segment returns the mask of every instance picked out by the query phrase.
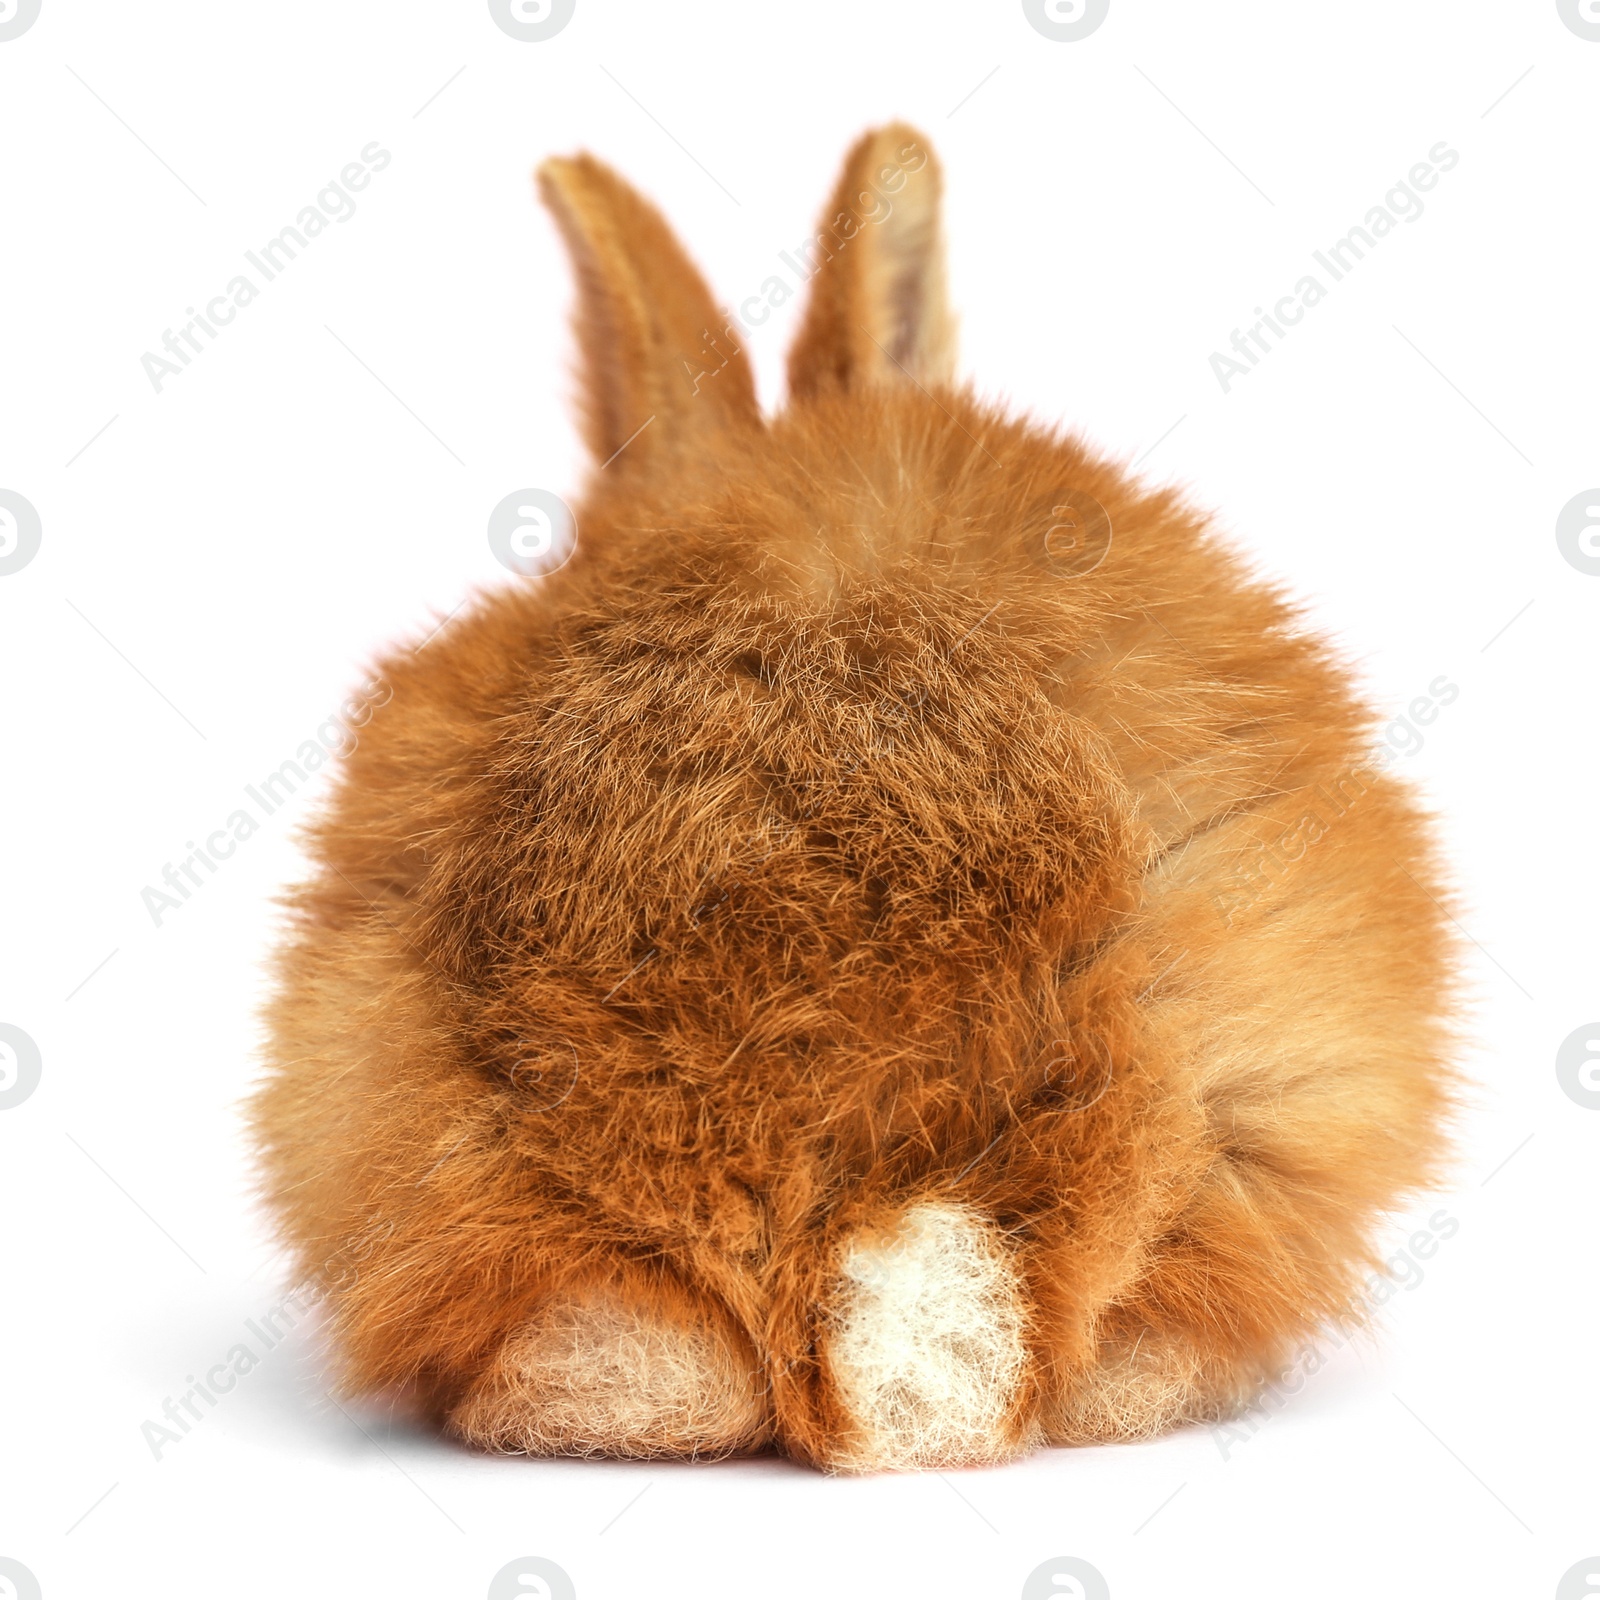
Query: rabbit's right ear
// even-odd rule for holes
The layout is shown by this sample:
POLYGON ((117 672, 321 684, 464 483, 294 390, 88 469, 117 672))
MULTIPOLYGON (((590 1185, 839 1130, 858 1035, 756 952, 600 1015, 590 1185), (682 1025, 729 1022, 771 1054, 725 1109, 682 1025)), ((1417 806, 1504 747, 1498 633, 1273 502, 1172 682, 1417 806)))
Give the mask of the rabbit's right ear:
POLYGON ((585 435, 601 466, 630 473, 692 451, 697 441, 724 428, 762 426, 750 367, 733 322, 719 312, 705 283, 660 213, 607 166, 587 155, 547 160, 537 172, 541 194, 561 229, 573 263, 579 292, 575 322, 583 359, 585 435))
POLYGON ((823 391, 909 382, 924 386, 949 383, 954 365, 954 326, 947 302, 940 209, 942 182, 938 163, 927 141, 907 124, 895 123, 867 133, 850 151, 813 243, 819 258, 803 323, 789 357, 790 396, 800 399, 823 391))

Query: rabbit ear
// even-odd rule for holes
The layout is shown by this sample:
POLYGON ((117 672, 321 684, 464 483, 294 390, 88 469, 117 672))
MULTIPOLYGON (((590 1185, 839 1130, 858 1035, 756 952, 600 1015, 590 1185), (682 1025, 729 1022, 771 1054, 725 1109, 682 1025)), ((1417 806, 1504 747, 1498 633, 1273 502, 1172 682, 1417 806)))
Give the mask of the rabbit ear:
POLYGON ((573 262, 578 293, 575 323, 583 359, 585 435, 596 460, 633 469, 674 457, 708 434, 731 426, 762 426, 749 364, 732 320, 719 312, 704 281, 658 211, 610 169, 587 154, 546 161, 537 172, 541 194, 560 227, 573 262))
POLYGON ((789 392, 798 399, 829 389, 908 381, 921 385, 949 383, 954 365, 954 327, 947 305, 940 214, 942 182, 939 166, 927 141, 907 124, 893 123, 867 134, 851 149, 814 241, 820 255, 803 324, 789 357, 789 392))

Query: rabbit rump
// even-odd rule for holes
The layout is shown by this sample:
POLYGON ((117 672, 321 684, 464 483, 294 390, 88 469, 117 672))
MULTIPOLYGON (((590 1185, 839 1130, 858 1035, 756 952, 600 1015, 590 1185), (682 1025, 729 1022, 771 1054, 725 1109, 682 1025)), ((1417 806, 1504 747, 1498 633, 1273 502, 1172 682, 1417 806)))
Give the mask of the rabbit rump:
MULTIPOLYGON (((1381 1213, 1435 1175, 1450 1098, 1454 952, 1424 816, 1371 756, 1371 719, 1337 660, 1172 491, 1152 491, 1078 441, 1010 417, 953 382, 935 158, 913 129, 889 125, 854 147, 804 264, 811 277, 783 412, 764 420, 740 339, 656 210, 591 157, 549 161, 539 181, 575 264, 586 438, 596 462, 566 565, 482 596, 428 640, 381 663, 387 694, 309 837, 316 873, 295 895, 254 1121, 269 1202, 326 1318, 347 1390, 408 1394, 449 1432, 485 1449, 546 1454, 709 1457, 772 1449, 834 1472, 992 1463, 1040 1445, 1128 1439, 1237 1408, 1327 1319, 1355 1311, 1381 1213)), ((786 290, 773 278, 741 313, 757 322, 786 290)))

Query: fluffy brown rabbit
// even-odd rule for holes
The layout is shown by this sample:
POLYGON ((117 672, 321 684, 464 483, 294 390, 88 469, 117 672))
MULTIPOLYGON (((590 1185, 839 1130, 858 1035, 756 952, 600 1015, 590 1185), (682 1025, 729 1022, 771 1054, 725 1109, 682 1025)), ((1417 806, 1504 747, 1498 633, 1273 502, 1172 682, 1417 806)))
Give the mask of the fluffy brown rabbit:
POLYGON ((1439 870, 1420 808, 1371 758, 1371 720, 1337 659, 1174 492, 1149 490, 1079 441, 1009 417, 955 384, 941 259, 938 165, 915 131, 895 124, 857 143, 821 222, 785 410, 764 421, 740 339, 656 210, 592 157, 549 161, 539 181, 576 264, 590 478, 569 563, 482 596, 427 642, 382 661, 389 697, 364 731, 318 824, 271 1015, 271 1071, 253 1106, 268 1196, 304 1275, 324 1300, 347 1391, 410 1394, 454 1434, 483 1448, 544 1454, 710 1457, 769 1448, 834 1471, 994 1462, 1038 1445, 1132 1438, 1236 1408, 1324 1322, 1357 1308, 1382 1212, 1435 1176, 1451 1094, 1453 960, 1439 870))

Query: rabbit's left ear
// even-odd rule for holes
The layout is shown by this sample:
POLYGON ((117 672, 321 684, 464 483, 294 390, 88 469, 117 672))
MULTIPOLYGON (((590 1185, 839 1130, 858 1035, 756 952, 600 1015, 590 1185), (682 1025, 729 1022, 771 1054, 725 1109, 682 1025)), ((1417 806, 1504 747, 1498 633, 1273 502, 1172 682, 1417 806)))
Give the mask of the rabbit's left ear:
POLYGON ((954 363, 954 324, 947 304, 941 217, 942 180, 938 162, 924 137, 905 123, 893 123, 865 134, 848 153, 844 167, 811 246, 818 259, 805 316, 789 358, 789 393, 797 400, 832 389, 852 390, 883 384, 941 385, 951 381, 954 363))
POLYGON ((579 291, 575 322, 583 359, 585 434, 597 461, 616 470, 634 471, 691 453, 697 441, 721 429, 762 427, 750 366, 732 320, 720 313, 703 279, 658 211, 607 166, 585 154, 546 161, 537 173, 541 194, 559 224, 573 262, 579 291))

